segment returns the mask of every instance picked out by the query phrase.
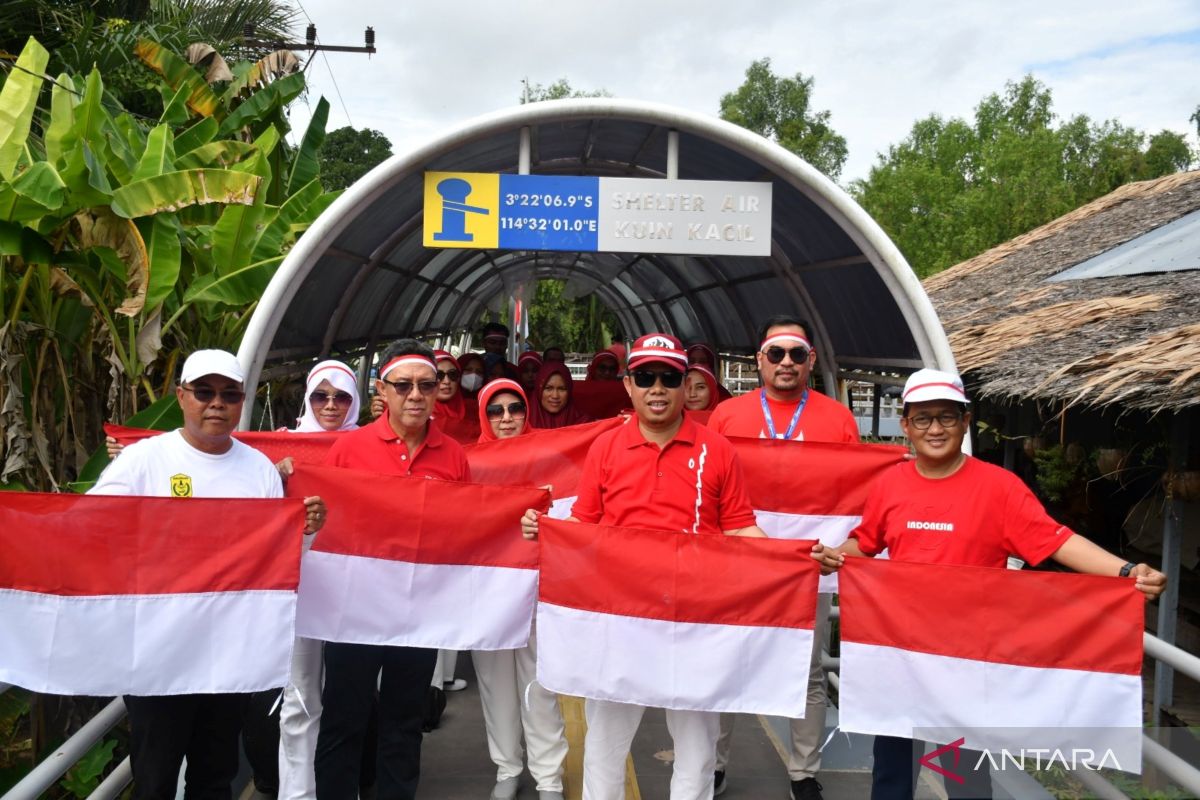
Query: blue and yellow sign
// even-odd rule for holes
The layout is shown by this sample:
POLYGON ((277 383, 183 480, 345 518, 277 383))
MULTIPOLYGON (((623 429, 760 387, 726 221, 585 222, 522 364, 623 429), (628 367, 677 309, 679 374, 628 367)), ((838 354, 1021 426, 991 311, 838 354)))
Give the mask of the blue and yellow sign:
POLYGON ((423 242, 426 247, 481 248, 493 249, 499 247, 500 174, 428 172, 425 176, 425 220, 423 242))

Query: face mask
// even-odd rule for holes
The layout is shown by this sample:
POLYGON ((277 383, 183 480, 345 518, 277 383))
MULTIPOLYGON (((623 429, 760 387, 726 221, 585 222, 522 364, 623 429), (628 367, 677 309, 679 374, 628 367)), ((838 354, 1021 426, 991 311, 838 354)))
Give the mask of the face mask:
POLYGON ((482 376, 474 373, 468 373, 461 376, 461 386, 464 390, 472 392, 480 388, 482 384, 482 376))

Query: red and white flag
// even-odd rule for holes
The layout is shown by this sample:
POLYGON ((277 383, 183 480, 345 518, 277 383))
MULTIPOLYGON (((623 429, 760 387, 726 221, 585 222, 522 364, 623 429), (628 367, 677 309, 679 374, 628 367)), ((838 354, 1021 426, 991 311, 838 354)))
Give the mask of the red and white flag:
POLYGON ((646 531, 544 519, 540 524, 541 572, 537 618, 538 644, 537 681, 553 692, 674 709, 760 713, 802 718, 805 710, 816 601, 817 566, 808 553, 812 542, 646 531))
MULTIPOLYGON (((233 438, 261 452, 269 458, 272 463, 277 463, 286 457, 292 457, 295 463, 319 464, 323 462, 328 451, 341 435, 335 432, 300 433, 285 431, 234 431, 233 438)), ((104 427, 106 435, 113 437, 123 446, 163 433, 163 431, 120 426, 106 423, 104 427)))
POLYGON ((1091 750, 1098 760, 1111 750, 1108 766, 1140 772, 1144 600, 1130 579, 1073 574, 912 563, 853 558, 841 569, 841 621, 840 727, 848 732, 910 737, 948 745, 962 737, 961 747, 990 751, 995 760, 1020 750, 1091 750))
POLYGON ((0 680, 42 693, 98 696, 252 692, 285 685, 290 669, 304 510, 298 499, 188 499, 0 492, 0 680))
MULTIPOLYGON (((902 446, 822 443, 740 438, 730 438, 741 460, 758 525, 772 538, 799 539, 818 539, 827 546, 838 546, 845 542, 849 533, 861 522, 861 514, 871 485, 879 474, 903 460, 908 451, 902 446)), ((837 574, 820 577, 820 592, 837 592, 837 578, 837 574)))
POLYGON ((296 629, 299 635, 324 641, 398 645, 461 650, 517 649, 527 643, 533 616, 537 582, 538 546, 521 537, 520 518, 527 508, 547 509, 548 497, 544 490, 384 475, 348 469, 297 465, 287 490, 300 496, 320 495, 328 507, 328 519, 304 558, 296 629))

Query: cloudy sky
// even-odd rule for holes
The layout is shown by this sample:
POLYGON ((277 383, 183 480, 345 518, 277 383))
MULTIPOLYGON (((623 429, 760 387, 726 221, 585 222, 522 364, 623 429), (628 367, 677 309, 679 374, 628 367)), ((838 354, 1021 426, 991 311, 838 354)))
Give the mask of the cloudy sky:
MULTIPOLYGON (((801 73, 815 79, 814 106, 831 112, 833 127, 848 140, 849 154, 840 183, 865 176, 881 151, 905 137, 914 121, 932 113, 969 118, 980 99, 1030 72, 1051 88, 1059 117, 1086 114, 1095 120, 1112 119, 1150 133, 1166 128, 1186 134, 1198 146, 1189 118, 1200 103, 1200 1, 1196 0, 785 0, 607 0, 603 2, 512 0, 299 0, 323 44, 361 45, 365 26, 375 27, 378 55, 319 54, 309 68, 312 99, 324 94, 332 104, 328 129, 349 125, 382 130, 399 153, 437 136, 444 127, 518 102, 523 78, 546 85, 564 76, 578 89, 604 88, 615 96, 662 102, 716 115, 721 95, 738 87, 752 60, 769 56, 778 75, 801 73)), ((292 121, 302 132, 308 112, 301 106, 292 121)))

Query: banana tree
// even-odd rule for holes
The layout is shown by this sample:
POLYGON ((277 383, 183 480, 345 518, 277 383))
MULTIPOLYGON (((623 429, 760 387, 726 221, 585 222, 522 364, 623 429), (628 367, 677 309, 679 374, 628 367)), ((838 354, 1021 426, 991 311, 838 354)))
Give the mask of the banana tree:
POLYGON ((35 488, 52 488, 74 479, 102 437, 102 422, 122 420, 168 393, 180 355, 198 346, 235 347, 249 313, 287 250, 334 197, 321 191, 315 167, 329 105, 322 99, 300 146, 292 149, 282 139, 288 131, 283 109, 304 87, 299 73, 270 80, 256 64, 234 64, 230 86, 218 92, 187 62, 151 42, 139 42, 136 54, 158 78, 164 106, 159 121, 147 121, 122 112, 105 92, 101 74, 44 76, 49 53, 31 38, 0 90, 0 372, 0 485, 16 482, 35 488))

